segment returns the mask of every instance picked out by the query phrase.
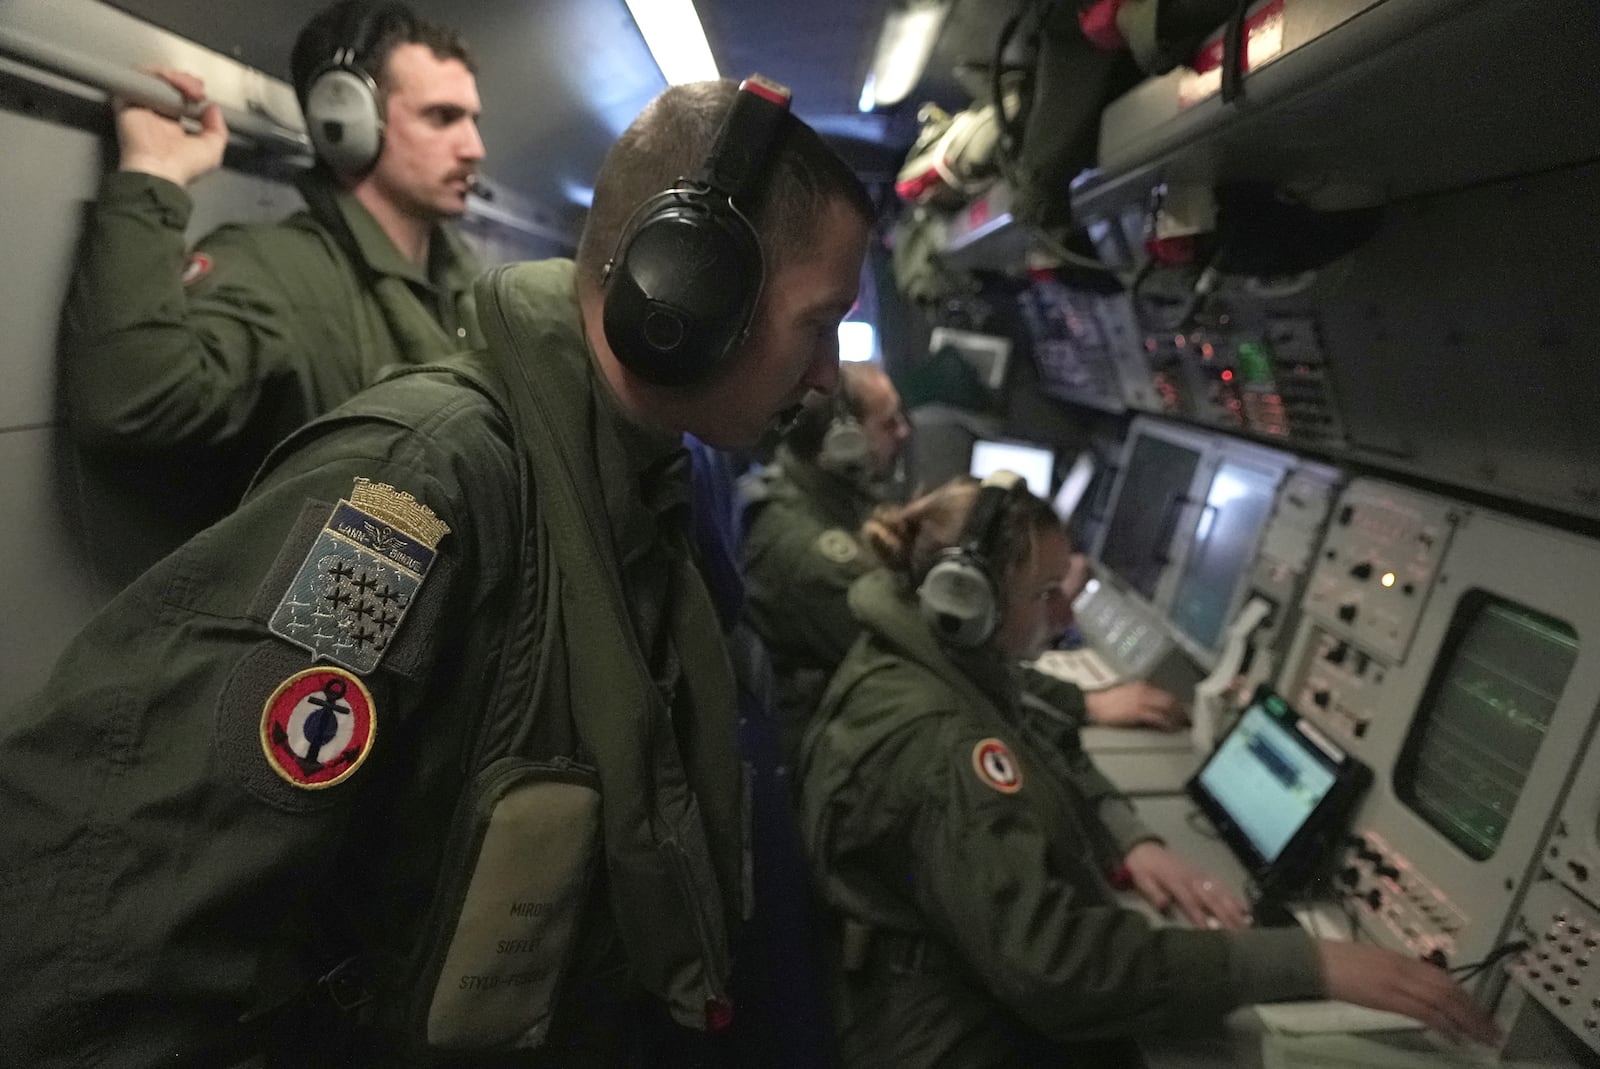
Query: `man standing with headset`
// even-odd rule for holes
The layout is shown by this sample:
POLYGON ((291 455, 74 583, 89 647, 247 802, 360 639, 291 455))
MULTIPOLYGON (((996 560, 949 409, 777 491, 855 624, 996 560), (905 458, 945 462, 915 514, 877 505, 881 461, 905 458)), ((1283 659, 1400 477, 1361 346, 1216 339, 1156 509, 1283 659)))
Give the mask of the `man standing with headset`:
MULTIPOLYGON (((402 4, 342 0, 315 16, 299 34, 291 56, 292 78, 317 155, 316 167, 298 183, 307 209, 276 225, 223 226, 185 256, 184 230, 193 207, 186 187, 220 165, 228 134, 217 107, 206 107, 198 133, 141 106, 118 105, 119 166, 103 180, 63 317, 62 357, 69 426, 80 444, 142 458, 158 470, 157 484, 201 469, 206 477, 175 484, 166 507, 183 537, 231 510, 266 451, 290 432, 368 386, 386 365, 422 363, 481 343, 469 289, 478 266, 464 245, 441 224, 462 214, 484 150, 476 125, 480 108, 471 58, 457 33, 419 18, 402 4)), ((200 79, 173 70, 159 74, 195 103, 205 98, 200 79)))
POLYGON ((729 935, 746 909, 745 808, 732 675, 710 597, 687 548, 684 432, 720 449, 747 448, 812 390, 830 393, 838 379, 836 325, 854 304, 873 208, 857 177, 788 107, 788 91, 757 79, 671 87, 621 137, 602 165, 577 258, 498 267, 474 285, 487 344, 480 350, 390 376, 278 446, 239 508, 139 578, 76 638, 39 694, 0 716, 0 972, 20 979, 0 1005, 0 1061, 42 1069, 83 1066, 503 1067, 657 1065, 677 1042, 731 1025, 729 935))

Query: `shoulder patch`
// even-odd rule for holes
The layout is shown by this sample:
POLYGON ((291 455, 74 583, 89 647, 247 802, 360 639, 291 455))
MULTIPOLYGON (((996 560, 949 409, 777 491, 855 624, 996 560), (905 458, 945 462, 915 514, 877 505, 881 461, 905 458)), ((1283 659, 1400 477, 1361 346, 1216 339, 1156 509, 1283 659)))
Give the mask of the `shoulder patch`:
POLYGON ((848 532, 840 528, 831 528, 822 532, 815 541, 815 548, 824 558, 832 563, 843 564, 851 562, 859 556, 860 546, 856 539, 848 532))
POLYGON ((196 252, 190 256, 181 273, 181 282, 186 287, 198 281, 211 271, 213 260, 208 254, 196 252))
POLYGON ((362 675, 378 666, 431 567, 438 544, 450 528, 413 497, 388 485, 357 478, 349 499, 337 502, 267 624, 271 632, 325 660, 362 675))
POLYGON ((1004 742, 997 738, 990 737, 977 742, 972 752, 972 766, 979 780, 996 791, 1007 794, 1015 794, 1021 790, 1023 783, 1021 770, 1014 756, 1004 742))
POLYGON ((293 674, 278 686, 262 707, 260 743, 272 770, 286 782, 303 789, 322 789, 340 783, 354 773, 370 753, 376 732, 376 707, 371 693, 356 675, 339 668, 316 667, 293 674))

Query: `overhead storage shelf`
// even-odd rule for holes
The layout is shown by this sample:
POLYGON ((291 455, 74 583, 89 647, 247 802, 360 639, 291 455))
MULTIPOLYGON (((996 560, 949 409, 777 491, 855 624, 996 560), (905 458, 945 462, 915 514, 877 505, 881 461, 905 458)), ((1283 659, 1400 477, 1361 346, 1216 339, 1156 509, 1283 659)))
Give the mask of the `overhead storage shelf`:
POLYGON ((1512 177, 1600 157, 1600 4, 1587 0, 1269 0, 1252 8, 1248 68, 1239 98, 1224 104, 1217 70, 1202 75, 1185 68, 1143 82, 1103 112, 1097 170, 1081 177, 1074 187, 1074 212, 1081 224, 1107 217, 1162 183, 1210 185, 1232 180, 1264 180, 1292 187, 1313 203, 1332 208, 1372 204, 1512 177))

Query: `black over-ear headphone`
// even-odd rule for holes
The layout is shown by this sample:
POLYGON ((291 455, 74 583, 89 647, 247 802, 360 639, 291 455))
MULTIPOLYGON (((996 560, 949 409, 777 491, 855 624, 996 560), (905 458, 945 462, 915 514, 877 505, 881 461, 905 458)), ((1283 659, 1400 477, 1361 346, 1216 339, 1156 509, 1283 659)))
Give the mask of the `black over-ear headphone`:
POLYGON ((916 591, 922 614, 943 641, 964 648, 974 648, 988 641, 1000 624, 1003 608, 1001 580, 990 557, 1007 500, 1025 484, 1021 476, 1008 470, 997 470, 983 481, 976 501, 968 517, 957 545, 942 551, 916 591))
POLYGON ((375 165, 383 146, 385 123, 383 100, 374 78, 361 67, 384 28, 402 19, 407 26, 414 21, 411 10, 402 3, 364 4, 351 8, 353 16, 328 62, 311 77, 306 90, 304 111, 309 135, 319 159, 340 176, 359 176, 375 165))
POLYGON ((604 272, 605 297, 602 327, 611 350, 631 373, 658 385, 681 386, 708 380, 728 364, 746 338, 764 282, 764 263, 756 230, 741 209, 754 198, 769 167, 777 139, 789 115, 790 90, 753 74, 741 84, 733 105, 699 174, 647 200, 634 214, 604 272))

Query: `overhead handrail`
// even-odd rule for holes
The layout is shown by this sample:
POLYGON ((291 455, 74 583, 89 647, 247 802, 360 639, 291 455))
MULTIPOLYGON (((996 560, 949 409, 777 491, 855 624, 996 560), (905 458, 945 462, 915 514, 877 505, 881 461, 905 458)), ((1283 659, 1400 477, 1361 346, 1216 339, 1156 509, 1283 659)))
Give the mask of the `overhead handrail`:
MULTIPOLYGON (((161 79, 133 68, 124 68, 95 59, 13 27, 0 25, 0 51, 25 63, 105 93, 109 97, 120 97, 174 118, 198 121, 206 102, 189 102, 179 91, 161 79)), ((302 131, 288 126, 259 111, 218 104, 230 131, 264 148, 294 156, 311 156, 311 139, 302 131)))

